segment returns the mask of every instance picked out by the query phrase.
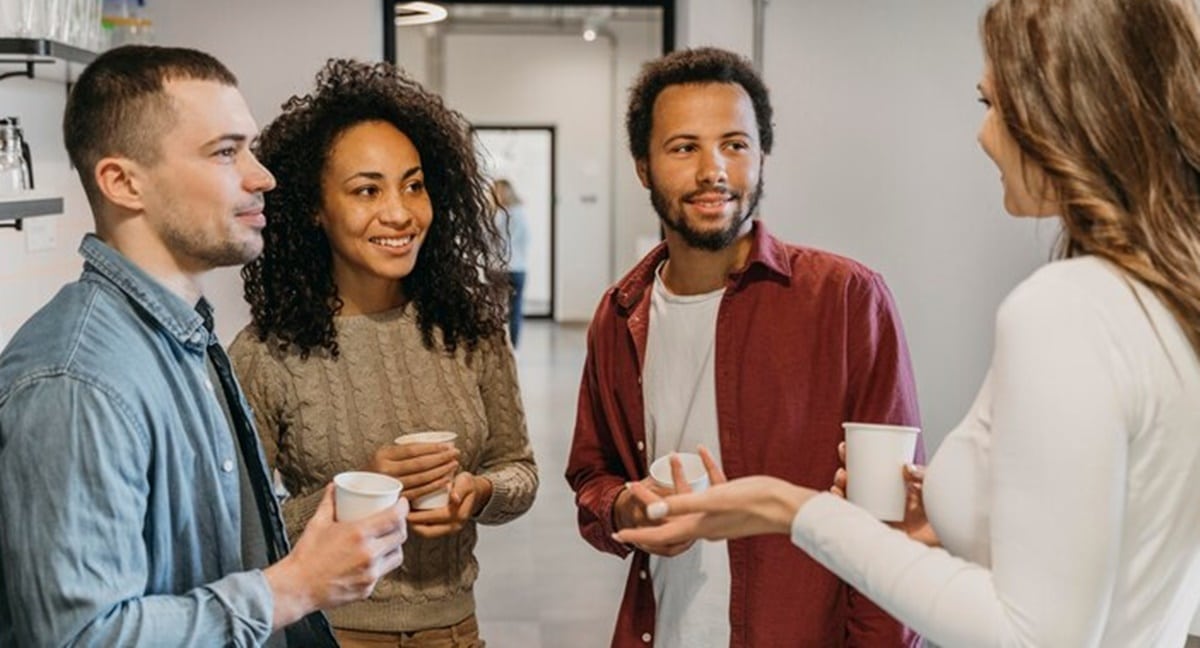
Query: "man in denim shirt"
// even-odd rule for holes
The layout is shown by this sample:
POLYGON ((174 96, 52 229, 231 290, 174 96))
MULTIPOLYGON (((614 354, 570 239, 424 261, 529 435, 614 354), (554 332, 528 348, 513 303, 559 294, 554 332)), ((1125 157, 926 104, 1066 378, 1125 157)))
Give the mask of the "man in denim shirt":
POLYGON ((214 267, 244 264, 262 251, 262 193, 274 188, 274 179, 247 149, 257 128, 230 72, 211 56, 193 50, 132 46, 104 53, 83 72, 69 98, 64 121, 66 147, 79 173, 95 217, 96 233, 83 240, 84 273, 27 322, 0 357, 0 646, 68 645, 163 646, 335 645, 320 609, 367 597, 380 576, 400 566, 405 529, 405 501, 360 522, 333 522, 332 489, 290 554, 247 408, 212 329, 211 312, 201 295, 198 277, 214 267))

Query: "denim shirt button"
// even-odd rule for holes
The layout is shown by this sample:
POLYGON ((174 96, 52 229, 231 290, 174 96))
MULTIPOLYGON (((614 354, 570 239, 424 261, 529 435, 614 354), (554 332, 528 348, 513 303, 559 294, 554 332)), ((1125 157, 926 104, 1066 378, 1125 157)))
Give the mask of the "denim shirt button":
POLYGON ((234 467, 234 462, 230 459, 226 459, 223 463, 221 467, 222 471, 227 473, 232 472, 234 467))

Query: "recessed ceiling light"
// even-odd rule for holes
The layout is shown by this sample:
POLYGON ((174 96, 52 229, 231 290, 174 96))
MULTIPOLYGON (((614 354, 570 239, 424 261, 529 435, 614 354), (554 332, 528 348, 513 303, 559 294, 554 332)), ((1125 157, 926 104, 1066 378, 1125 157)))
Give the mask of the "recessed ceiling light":
POLYGON ((428 2, 404 2, 395 5, 395 17, 394 21, 396 26, 418 25, 438 22, 446 19, 448 14, 445 8, 436 4, 428 2))

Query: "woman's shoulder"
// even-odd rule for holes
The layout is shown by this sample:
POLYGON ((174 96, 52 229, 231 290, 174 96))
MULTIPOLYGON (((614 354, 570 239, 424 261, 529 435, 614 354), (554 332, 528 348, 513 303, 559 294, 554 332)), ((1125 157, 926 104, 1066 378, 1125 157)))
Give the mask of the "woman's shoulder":
POLYGON ((1140 282, 1109 262, 1094 256, 1082 256, 1050 263, 1040 268, 1013 290, 1003 302, 997 314, 997 331, 1029 327, 1033 329, 1067 331, 1074 337, 1091 337, 1124 346, 1155 343, 1155 328, 1171 325, 1171 318, 1155 294, 1140 282))
POLYGON ((283 367, 293 357, 299 358, 299 350, 293 345, 284 345, 272 334, 262 335, 252 322, 244 327, 235 337, 228 349, 228 353, 235 368, 241 371, 255 370, 260 371, 275 367, 283 367))
POLYGON ((1017 286, 1004 301, 1001 310, 1062 310, 1073 311, 1081 306, 1087 305, 1094 309, 1105 310, 1120 309, 1136 304, 1134 280, 1106 261, 1090 255, 1056 261, 1043 265, 1017 286))

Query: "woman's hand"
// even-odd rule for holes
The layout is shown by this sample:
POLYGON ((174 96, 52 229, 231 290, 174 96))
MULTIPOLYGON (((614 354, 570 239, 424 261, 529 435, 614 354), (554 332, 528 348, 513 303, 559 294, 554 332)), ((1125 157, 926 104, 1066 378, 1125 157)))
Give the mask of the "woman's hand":
MULTIPOLYGON (((903 466, 903 476, 906 486, 906 504, 905 519, 901 522, 887 524, 904 532, 911 538, 932 547, 940 546, 940 542, 928 521, 923 504, 923 486, 925 467, 913 464, 903 466)), ((836 471, 830 492, 839 497, 846 498, 848 474, 845 468, 846 456, 845 441, 838 445, 838 455, 843 466, 836 471)))
POLYGON ((940 547, 940 541, 927 518, 923 503, 923 484, 925 473, 925 467, 909 464, 903 468, 907 492, 906 508, 904 521, 900 523, 893 523, 892 526, 903 531, 911 538, 931 547, 940 547))
POLYGON ((447 488, 459 466, 457 459, 460 453, 452 443, 412 443, 410 444, 389 444, 381 447, 373 454, 369 463, 365 470, 391 476, 401 481, 403 485, 402 495, 412 501, 422 496, 447 488))
MULTIPOLYGON (((672 456, 669 461, 671 468, 674 489, 665 488, 649 477, 639 482, 628 484, 626 490, 619 494, 614 504, 614 519, 618 530, 657 526, 663 523, 648 516, 647 507, 667 496, 692 492, 684 473, 683 467, 678 457, 672 456)), ((651 542, 631 542, 637 548, 650 554, 665 557, 676 556, 688 550, 694 542, 695 537, 674 542, 661 543, 651 542)), ((699 446, 698 451, 707 472, 711 484, 721 484, 727 481, 722 469, 704 446, 699 446)))
POLYGON ((639 497, 654 500, 646 507, 649 518, 664 520, 658 526, 621 530, 613 536, 617 541, 640 544, 671 544, 699 539, 720 540, 775 533, 788 534, 795 514, 804 503, 817 493, 813 490, 793 485, 777 478, 762 476, 752 476, 715 485, 701 493, 680 494, 661 499, 636 484, 631 487, 639 497))
POLYGON ((491 497, 493 487, 491 481, 464 471, 455 477, 447 505, 439 508, 421 511, 415 510, 409 513, 408 520, 412 533, 425 538, 433 538, 458 533, 468 521, 484 507, 491 497))

